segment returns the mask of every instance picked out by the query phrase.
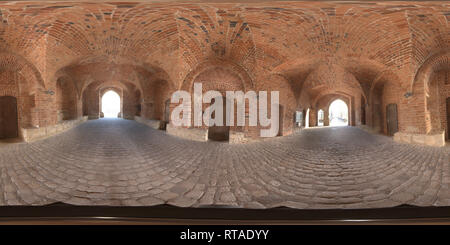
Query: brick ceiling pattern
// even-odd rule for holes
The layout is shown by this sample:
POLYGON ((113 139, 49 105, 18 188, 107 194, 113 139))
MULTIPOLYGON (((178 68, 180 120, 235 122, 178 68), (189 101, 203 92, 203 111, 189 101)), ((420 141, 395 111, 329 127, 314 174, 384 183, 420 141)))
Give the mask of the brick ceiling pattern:
POLYGON ((147 3, 143 2, 127 3, 114 2, 102 3, 74 2, 2 2, 0 6, 0 48, 3 52, 15 54, 25 58, 40 73, 44 83, 49 83, 64 75, 70 75, 79 81, 78 88, 80 93, 90 80, 107 80, 109 76, 120 74, 138 88, 147 86, 142 81, 165 79, 175 87, 180 87, 183 80, 197 65, 207 60, 219 59, 231 61, 246 70, 251 78, 255 80, 264 75, 272 73, 281 73, 291 81, 310 88, 314 97, 314 85, 317 69, 328 70, 327 74, 321 73, 322 84, 331 81, 341 68, 352 74, 364 89, 381 74, 395 73, 406 87, 413 79, 415 73, 428 57, 449 47, 450 41, 450 4, 445 2, 298 2, 222 3, 147 3))

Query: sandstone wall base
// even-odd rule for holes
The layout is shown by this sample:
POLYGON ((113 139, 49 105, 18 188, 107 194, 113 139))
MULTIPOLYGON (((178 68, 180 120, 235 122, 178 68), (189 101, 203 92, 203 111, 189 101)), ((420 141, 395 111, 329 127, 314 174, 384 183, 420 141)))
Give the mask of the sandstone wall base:
POLYGON ((25 142, 30 142, 46 138, 61 133, 70 129, 88 120, 88 118, 89 117, 85 116, 78 119, 72 120, 68 120, 58 123, 58 124, 45 127, 35 128, 22 128, 21 130, 21 134, 25 142))
POLYGON ((173 125, 169 124, 168 123, 166 130, 168 134, 176 136, 182 138, 197 141, 208 141, 208 130, 205 129, 189 128, 174 127, 173 125))
POLYGON ((419 144, 431 146, 445 146, 445 136, 444 132, 443 132, 436 134, 415 134, 398 132, 394 134, 394 141, 399 142, 417 144, 419 144))

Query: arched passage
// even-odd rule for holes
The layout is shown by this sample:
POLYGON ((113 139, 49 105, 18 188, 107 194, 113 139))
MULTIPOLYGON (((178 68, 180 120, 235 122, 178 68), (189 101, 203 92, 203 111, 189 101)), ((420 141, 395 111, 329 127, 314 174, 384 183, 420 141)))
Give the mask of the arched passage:
POLYGON ((102 112, 105 118, 115 118, 119 117, 121 110, 121 99, 119 95, 115 91, 111 90, 110 90, 103 94, 102 99, 102 112))
POLYGON ((309 107, 306 111, 305 116, 305 128, 309 128, 310 126, 310 110, 309 107))
MULTIPOLYGON (((18 136, 23 137, 21 129, 26 128, 40 126, 45 126, 52 122, 51 110, 40 110, 39 106, 38 93, 37 95, 38 88, 42 88, 43 82, 35 67, 20 56, 8 53, 0 53, 0 96, 9 97, 14 97, 16 105, 15 108, 17 115, 17 120, 16 124, 18 128, 18 136)), ((47 98, 52 95, 41 93, 39 98, 47 98)), ((0 110, 5 110, 1 106, 0 110)))
POLYGON ((348 113, 348 108, 347 104, 343 101, 339 99, 336 99, 330 104, 329 109, 329 114, 330 126, 347 126, 349 122, 348 121, 349 116, 348 113))
POLYGON ((318 126, 324 126, 324 118, 325 118, 324 114, 324 110, 320 109, 318 112, 318 126))
POLYGON ((430 78, 429 82, 425 84, 426 112, 426 117, 430 119, 427 125, 427 134, 439 134, 444 133, 444 137, 448 140, 450 139, 449 118, 449 114, 450 106, 449 102, 450 94, 450 66, 446 66, 440 70, 434 72, 430 78))
MULTIPOLYGON (((191 92, 192 104, 194 104, 194 84, 201 84, 203 95, 207 92, 216 91, 221 94, 222 98, 226 98, 226 91, 241 91, 246 92, 247 88, 251 89, 252 85, 247 73, 239 68, 230 63, 217 61, 199 65, 196 69, 187 76, 181 87, 182 90, 191 92)), ((259 136, 259 130, 254 129, 257 127, 240 126, 237 125, 237 108, 235 103, 234 108, 234 120, 232 123, 233 126, 228 126, 210 127, 204 124, 201 126, 195 125, 194 120, 194 110, 191 111, 191 125, 195 128, 199 129, 204 132, 208 131, 208 139, 217 140, 230 140, 232 134, 238 132, 245 132, 246 137, 254 137, 259 136), (216 133, 219 133, 218 137, 215 137, 216 133)), ((210 102, 203 101, 202 110, 204 115, 206 108, 215 102, 210 102)), ((248 113, 248 103, 246 103, 245 110, 248 113)), ((226 100, 223 100, 223 106, 226 106, 226 100)))

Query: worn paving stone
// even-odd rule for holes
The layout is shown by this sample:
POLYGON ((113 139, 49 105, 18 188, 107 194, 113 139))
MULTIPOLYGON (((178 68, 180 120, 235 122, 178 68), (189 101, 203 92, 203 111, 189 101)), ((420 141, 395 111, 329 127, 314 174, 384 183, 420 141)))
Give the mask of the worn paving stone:
POLYGON ((395 143, 389 137, 371 134, 354 127, 328 127, 307 129, 290 136, 281 137, 245 144, 233 145, 216 142, 196 142, 169 136, 163 131, 153 129, 133 121, 118 119, 103 119, 89 121, 59 135, 32 143, 5 144, 0 146, 0 205, 42 205, 57 202, 81 205, 151 206, 166 203, 187 207, 230 205, 245 208, 266 208, 281 206, 304 209, 315 208, 360 208, 389 207, 403 204, 422 205, 450 205, 450 147, 439 148, 395 143))

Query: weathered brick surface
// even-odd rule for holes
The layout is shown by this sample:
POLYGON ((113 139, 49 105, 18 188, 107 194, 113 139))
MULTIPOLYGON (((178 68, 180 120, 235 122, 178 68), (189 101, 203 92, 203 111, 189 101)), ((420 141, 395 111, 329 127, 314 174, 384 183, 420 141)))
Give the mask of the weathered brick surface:
MULTIPOLYGON (((396 144, 381 136, 368 136, 355 129, 336 131, 326 128, 306 132, 299 136, 286 136, 300 130, 294 125, 293 116, 296 111, 304 112, 303 125, 316 126, 319 109, 327 116, 330 103, 339 98, 346 102, 349 109, 349 124, 388 134, 387 104, 397 104, 399 138, 409 138, 415 143, 425 142, 426 136, 445 135, 447 141, 450 136, 446 101, 450 96, 450 11, 448 2, 347 2, 278 2, 238 0, 233 3, 180 2, 176 0, 165 2, 0 2, 0 96, 16 96, 20 132, 48 132, 52 134, 66 120, 78 120, 85 116, 94 119, 101 118, 101 96, 111 89, 121 96, 121 118, 138 118, 145 122, 166 121, 176 104, 167 104, 173 91, 180 89, 192 92, 193 82, 203 82, 205 90, 279 91, 283 122, 279 137, 272 142, 250 143, 246 146, 182 141, 128 122, 109 124, 105 121, 91 122, 56 138, 35 144, 9 146, 0 153, 2 203, 46 203, 58 200, 81 204, 99 203, 122 204, 126 203, 153 204, 169 201, 179 205, 236 204, 243 206, 271 206, 282 200, 288 205, 299 207, 331 203, 338 207, 347 205, 386 206, 402 203, 448 204, 448 146, 441 149, 396 144), (324 147, 318 141, 343 135, 347 140, 342 147, 332 143, 324 147), (364 147, 345 148, 346 143, 361 143, 364 147), (144 130, 151 139, 143 139, 138 130, 144 130), (128 138, 127 133, 137 137, 142 145, 128 138), (381 143, 377 146, 368 144, 366 138, 381 143), (339 160, 329 154, 334 152, 344 156, 339 160), (204 180, 198 176, 204 173, 210 176, 204 180), (361 181, 357 191, 350 188, 361 181), (297 199, 285 198, 294 192, 297 199), (105 130, 94 138, 93 132, 105 130), (195 158, 185 159, 193 151, 195 158), (321 160, 333 163, 325 166, 321 160)), ((231 127, 231 143, 248 142, 259 137, 260 127, 231 127)), ((173 133, 197 137, 191 129, 177 128, 173 133)), ((200 139, 205 139, 206 126, 201 128, 200 139)), ((325 115, 325 126, 330 122, 325 115)))
MULTIPOLYGON (((141 116, 148 119, 163 120, 166 112, 166 103, 174 89, 189 88, 193 81, 211 79, 208 88, 220 90, 239 88, 259 90, 278 90, 282 93, 284 116, 282 134, 293 132, 292 113, 310 108, 313 115, 320 109, 325 109, 330 99, 338 96, 349 101, 351 125, 366 124, 386 133, 386 105, 393 102, 399 106, 399 132, 425 134, 446 129, 446 109, 443 101, 448 96, 444 73, 448 71, 448 52, 450 40, 448 20, 449 9, 445 2, 380 2, 376 3, 358 2, 333 3, 325 2, 196 3, 175 3, 79 3, 21 2, 0 4, 0 43, 1 55, 0 94, 17 96, 19 105, 19 123, 21 127, 53 125, 62 119, 73 119, 83 115, 100 116, 99 91, 110 87, 120 91, 123 98, 123 117, 141 116), (239 77, 233 84, 222 81, 227 77, 239 77), (226 70, 222 75, 211 72, 219 66, 226 70), (428 87, 443 93, 428 95, 428 87), (407 92, 412 92, 412 96, 405 98, 407 92), (364 112, 360 103, 366 103, 364 112)), ((245 132, 250 138, 257 134, 246 127, 245 132)), ((315 126, 316 117, 310 121, 315 126)))

